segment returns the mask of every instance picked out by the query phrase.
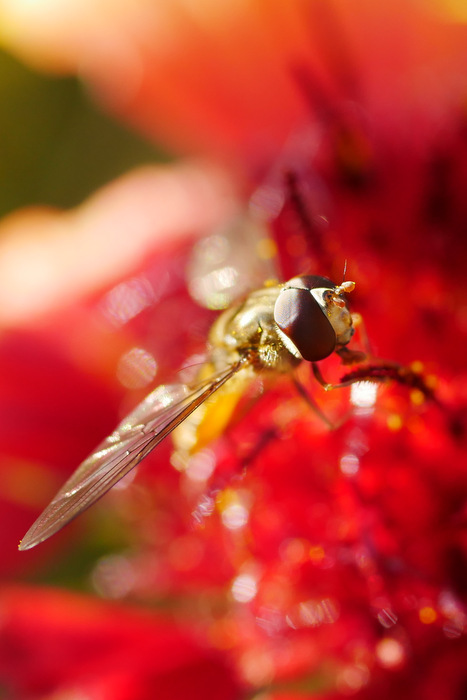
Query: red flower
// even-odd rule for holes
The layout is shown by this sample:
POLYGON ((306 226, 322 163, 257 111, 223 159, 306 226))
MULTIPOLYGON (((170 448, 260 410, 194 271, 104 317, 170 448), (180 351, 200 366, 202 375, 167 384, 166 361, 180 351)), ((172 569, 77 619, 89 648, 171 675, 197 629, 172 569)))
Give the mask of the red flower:
MULTIPOLYGON (((7 295, 15 280, 4 281, 4 323, 25 325, 5 335, 1 353, 9 370, 2 400, 5 426, 17 434, 2 439, 4 499, 23 501, 21 520, 29 498, 40 508, 32 476, 24 493, 24 477, 44 461, 60 470, 64 460, 77 463, 122 413, 134 404, 156 369, 160 382, 201 349, 212 314, 196 305, 187 293, 213 307, 211 279, 252 280, 273 252, 285 278, 308 270, 341 281, 345 260, 357 287, 351 303, 363 316, 374 355, 412 367, 411 381, 387 383, 369 395, 360 388, 324 393, 303 368, 301 378, 337 429, 330 431, 284 378, 237 417, 229 432, 194 458, 183 474, 171 468, 168 443, 147 458, 134 482, 79 520, 73 543, 65 532, 22 559, 37 566, 60 547, 79 552, 92 564, 92 586, 104 597, 137 601, 144 614, 56 593, 7 592, 4 601, 6 632, 0 667, 9 692, 23 698, 75 691, 99 697, 209 696, 238 697, 257 692, 275 700, 298 697, 458 698, 465 691, 466 563, 466 303, 467 148, 465 102, 465 25, 455 22, 455 6, 335 2, 331 11, 326 3, 226 4, 222 18, 206 6, 121 4, 109 16, 104 5, 77 5, 73 22, 65 15, 22 16, 23 49, 67 69, 80 70, 106 103, 147 131, 168 134, 174 142, 237 158, 252 183, 247 217, 233 220, 221 175, 210 172, 211 190, 153 201, 140 180, 133 191, 125 181, 115 197, 93 201, 75 215, 49 215, 46 224, 74 230, 73 251, 89 231, 116 234, 108 255, 95 256, 96 240, 77 262, 72 256, 51 273, 50 296, 40 298, 32 285, 17 308, 7 295), (227 228, 194 248, 173 233, 199 232, 222 220, 227 228), (154 247, 145 235, 162 211, 170 219, 154 247), (162 624, 150 611, 155 603, 170 610, 170 622, 162 624), (61 654, 60 665, 50 666, 43 639, 61 654), (76 620, 77 607, 92 620, 85 634, 76 620), (50 314, 37 329, 38 312, 50 314), (38 603, 20 611, 31 597, 38 603)), ((332 358, 322 363, 323 374, 336 382, 345 371, 332 358)), ((0 266, 17 247, 13 235, 0 249, 0 266)), ((198 182, 199 171, 190 171, 189 185, 198 182)), ((227 282, 213 290, 230 294, 227 282)))
POLYGON ((0 672, 5 682, 5 692, 13 692, 20 697, 45 697, 55 693, 57 688, 68 697, 86 696, 112 700, 159 697, 164 698, 182 697, 233 698, 237 696, 236 682, 221 656, 203 647, 186 625, 183 631, 167 618, 120 607, 103 604, 76 595, 26 588, 3 591, 1 599, 6 612, 2 625, 2 636, 0 644, 0 672))

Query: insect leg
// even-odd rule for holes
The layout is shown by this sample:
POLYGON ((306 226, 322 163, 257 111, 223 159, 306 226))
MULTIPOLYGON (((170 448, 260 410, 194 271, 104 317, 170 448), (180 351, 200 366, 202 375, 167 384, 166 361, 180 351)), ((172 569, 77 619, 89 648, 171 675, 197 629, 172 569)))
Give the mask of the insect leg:
POLYGON ((317 404, 314 399, 308 392, 301 382, 294 376, 292 380, 297 391, 300 395, 306 402, 308 405, 331 430, 335 429, 336 425, 331 422, 327 417, 321 410, 317 404))
POLYGON ((312 363, 313 372, 316 379, 323 387, 326 391, 338 388, 347 387, 357 382, 362 382, 366 381, 375 382, 394 381, 411 389, 415 389, 421 392, 426 399, 435 399, 434 390, 427 382, 422 374, 409 367, 386 361, 372 363, 363 365, 346 373, 337 384, 333 384, 326 382, 317 363, 312 363))

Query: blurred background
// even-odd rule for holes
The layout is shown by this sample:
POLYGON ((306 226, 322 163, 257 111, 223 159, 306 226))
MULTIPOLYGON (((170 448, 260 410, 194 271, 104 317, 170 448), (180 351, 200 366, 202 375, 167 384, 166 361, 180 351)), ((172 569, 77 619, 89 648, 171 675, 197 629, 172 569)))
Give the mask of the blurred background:
POLYGON ((467 382, 466 198, 467 160, 465 2, 344 0, 189 2, 13 3, 3 0, 14 20, 5 44, 41 68, 83 75, 91 96, 77 78, 47 77, 0 51, 0 355, 0 696, 13 700, 245 700, 338 699, 465 700, 467 483, 465 461, 467 382), (330 432, 288 384, 279 382, 186 472, 172 468, 169 440, 145 460, 136 480, 112 493, 61 532, 30 552, 18 553, 17 542, 75 467, 153 386, 170 380, 185 360, 197 367, 211 321, 235 293, 272 276, 277 257, 285 279, 306 271, 340 279, 346 258, 348 278, 358 280, 351 304, 364 316, 375 355, 421 371, 436 388, 439 404, 405 383, 380 386, 367 407, 352 406, 347 392, 317 392, 322 409, 341 426, 330 432), (224 284, 218 306, 202 298, 212 281, 224 284), (179 154, 201 154, 200 160, 180 161, 155 143, 171 143, 179 154), (116 117, 109 118, 94 105, 99 101, 116 117))
POLYGON ((76 78, 49 77, 29 69, 9 54, 0 49, 0 126, 1 142, 0 165, 0 217, 24 205, 42 204, 69 208, 80 203, 97 188, 137 165, 167 159, 167 155, 113 119, 109 118, 96 108, 76 78))

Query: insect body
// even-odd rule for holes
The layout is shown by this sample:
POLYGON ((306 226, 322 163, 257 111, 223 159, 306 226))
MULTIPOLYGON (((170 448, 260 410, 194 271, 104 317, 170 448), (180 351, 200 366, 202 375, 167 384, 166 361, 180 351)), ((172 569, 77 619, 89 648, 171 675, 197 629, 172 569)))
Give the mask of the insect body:
POLYGON ((326 278, 318 276, 300 276, 282 285, 266 286, 252 293, 241 303, 223 312, 212 327, 209 338, 207 360, 200 374, 198 384, 190 389, 182 384, 158 387, 133 411, 118 426, 78 468, 31 527, 19 545, 20 551, 31 548, 48 538, 102 496, 132 469, 170 433, 180 426, 176 441, 180 449, 188 452, 220 434, 228 422, 234 406, 243 388, 258 372, 289 373, 303 360, 315 363, 344 348, 353 336, 352 318, 343 295, 354 288, 354 283, 348 281, 338 286, 326 278), (207 402, 218 391, 224 402, 223 416, 216 415, 215 422, 210 419, 221 402, 207 402))

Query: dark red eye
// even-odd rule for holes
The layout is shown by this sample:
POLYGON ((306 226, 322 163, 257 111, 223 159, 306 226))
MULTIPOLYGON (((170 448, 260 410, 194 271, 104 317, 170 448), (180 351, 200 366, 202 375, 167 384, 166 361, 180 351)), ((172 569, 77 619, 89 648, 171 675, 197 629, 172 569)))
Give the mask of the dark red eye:
POLYGON ((284 285, 284 289, 294 288, 310 290, 312 289, 319 288, 333 289, 337 286, 328 278, 316 275, 304 275, 295 277, 290 280, 284 285))
POLYGON ((307 276, 291 279, 280 293, 275 304, 274 319, 281 331, 286 334, 297 348, 304 359, 311 361, 318 361, 327 357, 334 351, 336 344, 336 334, 331 324, 320 305, 310 293, 310 289, 321 287, 332 289, 336 286, 326 278, 315 276, 307 276))

